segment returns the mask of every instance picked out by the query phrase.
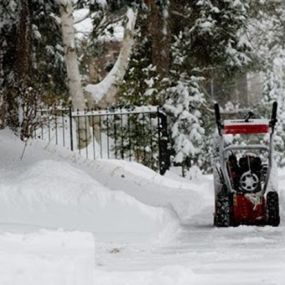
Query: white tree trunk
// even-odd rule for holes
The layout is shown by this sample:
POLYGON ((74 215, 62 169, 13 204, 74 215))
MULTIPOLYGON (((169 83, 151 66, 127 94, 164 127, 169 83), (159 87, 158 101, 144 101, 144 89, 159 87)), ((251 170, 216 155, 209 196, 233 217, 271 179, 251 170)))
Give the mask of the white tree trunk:
POLYGON ((3 53, 4 54, 3 50, 0 49, 0 129, 3 129, 5 126, 5 117, 6 115, 5 108, 6 110, 5 105, 4 94, 3 90, 4 76, 3 63, 4 57, 3 53))
POLYGON ((132 48, 134 42, 135 26, 137 14, 132 10, 134 9, 128 8, 127 15, 128 21, 125 28, 123 41, 119 56, 113 68, 103 80, 97 84, 91 84, 87 85, 85 90, 87 91, 89 96, 89 100, 94 102, 95 100, 97 106, 104 108, 108 107, 116 102, 116 96, 118 88, 118 83, 120 83, 123 79, 127 70, 130 56, 131 56, 132 48))
MULTIPOLYGON (((71 0, 56 0, 60 6, 60 12, 62 31, 62 35, 64 47, 65 61, 67 70, 69 93, 72 101, 73 109, 83 111, 86 106, 83 91, 81 84, 81 77, 80 75, 75 44, 75 36, 73 14, 73 8, 71 0)), ((85 118, 82 117, 77 119, 76 125, 77 127, 77 136, 78 148, 83 148, 87 146, 90 141, 90 130, 88 121, 85 121, 85 118)))

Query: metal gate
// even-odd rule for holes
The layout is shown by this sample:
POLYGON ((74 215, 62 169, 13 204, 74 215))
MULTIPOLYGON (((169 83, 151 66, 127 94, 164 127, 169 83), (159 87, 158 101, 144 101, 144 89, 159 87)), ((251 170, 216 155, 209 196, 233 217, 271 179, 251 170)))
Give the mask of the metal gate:
POLYGON ((145 107, 137 107, 129 108, 123 107, 111 108, 104 110, 87 109, 83 111, 73 111, 71 107, 67 108, 53 107, 38 110, 38 127, 34 132, 34 137, 40 139, 56 144, 76 152, 89 159, 121 159, 131 161, 136 161, 164 174, 170 165, 169 144, 169 140, 167 128, 167 118, 165 114, 159 107, 149 106, 145 107), (79 119, 84 122, 86 126, 85 130, 91 134, 88 146, 84 148, 77 148, 79 123, 79 119))

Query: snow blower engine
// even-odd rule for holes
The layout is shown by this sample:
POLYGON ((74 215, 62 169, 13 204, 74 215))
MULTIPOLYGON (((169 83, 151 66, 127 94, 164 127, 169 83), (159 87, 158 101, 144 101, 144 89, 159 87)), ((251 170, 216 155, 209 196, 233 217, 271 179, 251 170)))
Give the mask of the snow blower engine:
POLYGON ((221 121, 219 105, 215 104, 215 112, 218 135, 215 140, 214 171, 215 199, 214 225, 218 227, 238 226, 242 224, 249 225, 265 225, 278 226, 280 222, 279 209, 279 199, 276 185, 275 166, 273 159, 273 137, 275 125, 277 121, 276 117, 277 111, 277 103, 273 102, 271 120, 255 119, 253 113, 249 112, 245 119, 226 120, 221 121))

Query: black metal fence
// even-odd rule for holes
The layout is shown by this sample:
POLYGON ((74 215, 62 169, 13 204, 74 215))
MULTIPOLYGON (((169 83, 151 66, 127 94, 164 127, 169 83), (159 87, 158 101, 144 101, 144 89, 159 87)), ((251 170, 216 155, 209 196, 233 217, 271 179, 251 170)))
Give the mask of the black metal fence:
POLYGON ((120 159, 139 162, 163 174, 170 167, 170 159, 168 147, 167 117, 159 107, 114 108, 106 110, 100 110, 90 109, 82 111, 73 111, 71 107, 67 108, 52 107, 38 110, 38 116, 39 126, 34 132, 34 137, 56 144, 77 152, 84 157, 94 159, 120 159), (88 137, 90 133, 90 139, 88 145, 84 147, 78 147, 78 142, 80 135, 88 137), (80 124, 82 129, 82 121, 85 126, 86 133, 79 132, 80 124))

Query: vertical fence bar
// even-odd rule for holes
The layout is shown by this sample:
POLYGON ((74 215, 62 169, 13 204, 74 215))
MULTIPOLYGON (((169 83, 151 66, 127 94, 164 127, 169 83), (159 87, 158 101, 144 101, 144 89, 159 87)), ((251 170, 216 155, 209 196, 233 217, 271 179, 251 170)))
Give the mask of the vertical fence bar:
POLYGON ((103 115, 99 113, 99 134, 100 138, 99 136, 100 144, 100 157, 102 160, 103 156, 103 151, 102 147, 103 149, 102 138, 102 121, 101 116, 103 115))
MULTIPOLYGON (((37 130, 37 123, 38 125, 37 121, 33 124, 32 133, 32 138, 35 139, 37 138, 36 132, 37 130)), ((37 120, 37 116, 36 119, 37 120)))
POLYGON ((159 111, 160 111, 158 106, 157 111, 157 124, 158 140, 158 166, 160 174, 161 174, 162 170, 161 161, 161 152, 160 143, 162 134, 161 133, 161 124, 160 120, 161 122, 159 111))
POLYGON ((57 123, 58 117, 58 112, 57 114, 58 111, 56 107, 55 112, 55 133, 56 141, 56 145, 58 145, 58 123, 57 125, 58 121, 57 123))
POLYGON ((50 127, 50 115, 51 117, 50 109, 48 109, 48 114, 47 112, 48 116, 48 141, 51 142, 51 138, 50 127))
POLYGON ((88 110, 86 109, 84 109, 84 124, 85 130, 86 146, 86 157, 88 160, 88 146, 89 146, 88 141, 89 137, 88 139, 88 129, 87 131, 88 126, 87 122, 88 118, 88 113, 87 115, 88 110))
POLYGON ((123 118, 123 111, 121 107, 120 108, 120 121, 121 129, 120 127, 121 133, 121 159, 124 159, 124 133, 123 118))
POLYGON ((95 140, 95 131, 94 116, 94 110, 93 107, 91 111, 92 113, 91 119, 92 127, 92 136, 93 152, 93 158, 94 160, 96 159, 96 155, 95 140))
POLYGON ((77 125, 76 130, 76 132, 75 132, 77 139, 77 146, 79 154, 80 156, 81 154, 81 148, 80 144, 81 138, 81 134, 80 123, 81 115, 79 109, 77 109, 77 113, 76 122, 77 122, 76 127, 77 125))
POLYGON ((62 136, 63 141, 62 141, 63 143, 63 147, 65 147, 65 122, 64 111, 65 110, 61 109, 62 126, 62 132, 63 138, 62 136))
POLYGON ((73 121, 72 114, 72 106, 69 106, 69 119, 70 135, 70 148, 72 152, 74 150, 73 137, 73 124, 72 119, 73 121))
POLYGON ((43 141, 44 137, 44 123, 42 118, 43 116, 43 114, 42 107, 40 111, 41 117, 41 123, 40 121, 41 127, 41 138, 43 141))
POLYGON ((110 157, 110 149, 109 134, 109 113, 107 113, 106 121, 107 133, 107 156, 109 160, 110 157))
POLYGON ((113 122, 114 120, 114 147, 115 155, 115 159, 117 159, 117 135, 116 120, 116 115, 114 114, 113 118, 114 118, 113 122))
POLYGON ((146 139, 148 134, 147 133, 145 127, 146 127, 145 120, 145 113, 143 113, 142 116, 142 120, 143 126, 142 124, 143 134, 143 141, 144 139, 143 144, 143 162, 146 162, 147 160, 146 147, 147 139, 146 139))
POLYGON ((132 148, 131 133, 131 120, 129 112, 127 115, 128 127, 128 133, 129 145, 128 143, 129 151, 129 161, 133 160, 132 159, 132 153, 131 146, 132 148))
POLYGON ((154 154, 153 147, 152 128, 152 115, 150 111, 149 116, 149 124, 150 140, 150 147, 151 163, 151 168, 155 167, 154 166, 154 154))
POLYGON ((168 149, 168 139, 167 122, 167 118, 165 114, 161 111, 159 107, 158 107, 157 111, 158 123, 158 137, 159 157, 159 170, 161 175, 165 174, 165 172, 169 169, 170 165, 170 155, 168 149))

